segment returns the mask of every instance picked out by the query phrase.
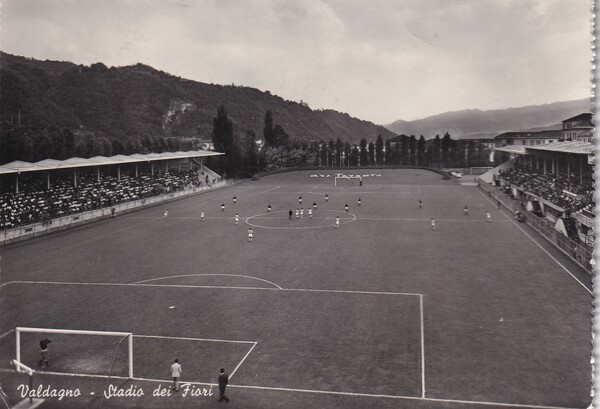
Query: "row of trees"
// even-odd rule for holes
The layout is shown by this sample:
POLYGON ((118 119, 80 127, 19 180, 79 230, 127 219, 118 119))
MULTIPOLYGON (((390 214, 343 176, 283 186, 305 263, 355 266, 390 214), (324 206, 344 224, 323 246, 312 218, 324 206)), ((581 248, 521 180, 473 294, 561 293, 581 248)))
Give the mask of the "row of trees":
MULTIPOLYGON (((368 141, 364 138, 356 145, 339 139, 327 141, 302 141, 291 138, 282 126, 276 123, 271 110, 265 113, 263 133, 259 136, 251 130, 241 133, 236 130, 224 106, 220 106, 213 120, 212 136, 215 150, 227 153, 224 157, 211 164, 231 177, 248 177, 258 172, 291 167, 312 166, 328 167, 389 165, 451 167, 488 166, 489 151, 477 141, 467 140, 453 140, 449 134, 428 140, 423 137, 405 136, 386 141, 379 135, 375 141, 368 141)), ((35 131, 24 127, 14 127, 0 132, 0 164, 17 160, 36 161, 48 158, 65 159, 72 157, 86 157, 171 151, 198 149, 198 140, 150 135, 129 135, 120 130, 108 135, 101 131, 93 131, 50 128, 35 131)))
POLYGON ((489 165, 489 149, 478 141, 470 140, 453 140, 447 132, 443 137, 437 136, 427 141, 422 134, 418 139, 414 136, 402 136, 384 141, 380 134, 375 141, 368 142, 364 137, 358 145, 338 140, 306 142, 291 139, 282 126, 274 124, 273 114, 268 110, 265 115, 262 144, 257 143, 257 136, 252 130, 241 136, 237 135, 225 107, 221 106, 217 111, 217 115, 213 121, 213 141, 215 150, 227 154, 212 165, 226 172, 229 177, 246 177, 258 172, 294 167, 308 166, 331 167, 360 166, 385 166, 465 167, 489 165))

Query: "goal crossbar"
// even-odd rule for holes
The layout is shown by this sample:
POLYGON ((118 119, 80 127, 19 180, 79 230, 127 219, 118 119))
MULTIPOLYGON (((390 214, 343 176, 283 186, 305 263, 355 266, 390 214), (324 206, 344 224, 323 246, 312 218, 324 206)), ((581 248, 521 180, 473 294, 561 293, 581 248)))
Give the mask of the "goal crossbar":
POLYGON ((122 337, 128 337, 128 347, 129 379, 133 378, 133 334, 128 332, 97 331, 87 330, 72 330, 58 329, 44 328, 22 327, 16 327, 15 331, 16 341, 16 362, 21 363, 20 337, 21 333, 37 333, 54 334, 77 335, 107 336, 122 337))
POLYGON ((337 174, 335 177, 335 186, 339 185, 338 184, 338 180, 345 179, 350 181, 353 183, 354 180, 362 181, 362 176, 358 175, 349 175, 337 174))

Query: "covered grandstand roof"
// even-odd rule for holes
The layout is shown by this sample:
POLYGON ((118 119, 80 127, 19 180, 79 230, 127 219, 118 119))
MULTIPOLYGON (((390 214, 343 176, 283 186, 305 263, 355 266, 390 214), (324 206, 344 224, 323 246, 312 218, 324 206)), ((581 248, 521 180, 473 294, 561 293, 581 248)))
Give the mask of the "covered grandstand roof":
POLYGON ((0 174, 6 174, 26 172, 55 170, 60 169, 74 168, 94 166, 103 166, 107 165, 168 160, 224 155, 224 153, 200 150, 194 151, 184 151, 143 154, 121 155, 117 155, 109 157, 102 156, 98 156, 91 158, 83 158, 75 157, 64 160, 47 159, 33 163, 22 161, 14 161, 0 166, 0 174))
POLYGON ((524 155, 526 154, 525 145, 505 145, 507 146, 497 147, 493 148, 497 151, 505 152, 520 155, 524 155))
POLYGON ((526 149, 564 153, 583 154, 589 155, 593 154, 594 145, 592 143, 579 141, 561 141, 542 145, 528 146, 527 145, 526 149))

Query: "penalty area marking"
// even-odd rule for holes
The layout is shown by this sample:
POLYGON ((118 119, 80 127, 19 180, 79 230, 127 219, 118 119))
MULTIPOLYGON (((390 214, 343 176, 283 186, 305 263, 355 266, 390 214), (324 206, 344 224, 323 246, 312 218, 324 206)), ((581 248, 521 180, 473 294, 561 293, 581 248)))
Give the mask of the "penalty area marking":
POLYGON ((243 290, 256 290, 279 291, 302 292, 332 293, 355 294, 405 296, 420 296, 420 293, 395 292, 377 291, 347 290, 321 289, 289 288, 259 287, 223 286, 195 285, 171 284, 125 283, 89 282, 65 282, 13 280, 0 285, 0 288, 13 284, 53 285, 93 286, 136 287, 181 288, 195 288, 218 289, 243 290))
POLYGON ((150 282, 155 281, 168 279, 175 278, 187 277, 202 276, 217 276, 238 277, 252 279, 264 282, 274 286, 279 289, 283 289, 280 286, 270 281, 256 277, 244 275, 231 274, 209 273, 204 274, 189 274, 159 277, 135 282, 132 284, 141 284, 150 282))
POLYGON ((14 331, 14 329, 10 329, 12 330, 7 331, 4 333, 0 335, 0 339, 2 339, 7 336, 13 333, 14 331))
MULTIPOLYGON (((276 230, 300 230, 313 229, 330 228, 334 227, 334 224, 330 224, 318 226, 291 227, 263 226, 249 222, 253 219, 266 219, 272 217, 262 217, 270 214, 285 213, 285 211, 275 211, 277 212, 266 213, 262 213, 246 218, 246 224, 258 228, 276 230)), ((347 213, 342 211, 330 210, 325 210, 323 211, 339 213, 343 215, 348 215, 352 218, 343 218, 347 220, 339 224, 344 225, 355 221, 357 217, 352 213, 347 213)), ((310 220, 310 217, 305 217, 304 220, 310 220)))

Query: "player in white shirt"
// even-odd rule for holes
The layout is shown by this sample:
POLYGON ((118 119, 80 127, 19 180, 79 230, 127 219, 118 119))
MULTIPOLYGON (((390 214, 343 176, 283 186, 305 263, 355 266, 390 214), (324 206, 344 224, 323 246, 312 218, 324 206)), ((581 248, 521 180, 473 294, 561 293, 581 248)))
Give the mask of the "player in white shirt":
POLYGON ((267 210, 268 213, 270 213, 272 209, 271 205, 268 205, 267 210))
POLYGON ((359 208, 361 205, 362 201, 360 197, 358 199, 358 203, 357 201, 359 208))
POLYGON ((486 214, 487 222, 492 222, 492 217, 489 211, 486 211, 486 214))
POLYGON ((179 379, 182 372, 182 370, 181 366, 178 362, 178 359, 175 359, 174 363, 172 364, 170 369, 173 380, 173 390, 175 391, 179 391, 179 379))
POLYGON ((299 200, 299 205, 302 205, 302 198, 300 195, 299 200))
POLYGON ((233 204, 235 205, 237 202, 237 198, 235 195, 233 198, 233 204))
POLYGON ((308 210, 308 217, 311 218, 312 218, 312 210, 310 207, 308 210))
POLYGON ((238 225, 239 223, 239 217, 238 213, 236 213, 235 218, 235 225, 238 225))
POLYGON ((326 194, 325 197, 325 201, 328 202, 328 194, 326 194))
POLYGON ((340 220, 339 216, 336 216, 336 218, 334 228, 338 229, 340 226, 340 220))
POLYGON ((295 212, 296 219, 299 219, 299 209, 297 208, 295 212))
POLYGON ((469 215, 469 211, 467 205, 465 205, 464 208, 464 216, 468 216, 469 215))
POLYGON ((225 208, 225 204, 223 204, 225 203, 221 204, 221 212, 223 212, 225 208))
POLYGON ((250 227, 247 233, 248 233, 248 242, 252 242, 253 240, 253 231, 250 227))
POLYGON ((163 219, 166 219, 168 216, 168 211, 169 213, 168 209, 164 212, 163 219))
POLYGON ((304 210, 302 207, 300 210, 300 218, 302 219, 304 216, 304 210))
POLYGON ((434 219, 432 217, 431 220, 431 228, 432 230, 436 230, 436 224, 434 219))
POLYGON ((317 210, 317 203, 315 202, 313 202, 313 209, 316 210, 317 210))
POLYGON ((349 208, 348 204, 345 204, 345 210, 347 214, 349 212, 349 208))
POLYGON ((200 215, 201 222, 202 221, 204 221, 205 213, 202 211, 200 215))

